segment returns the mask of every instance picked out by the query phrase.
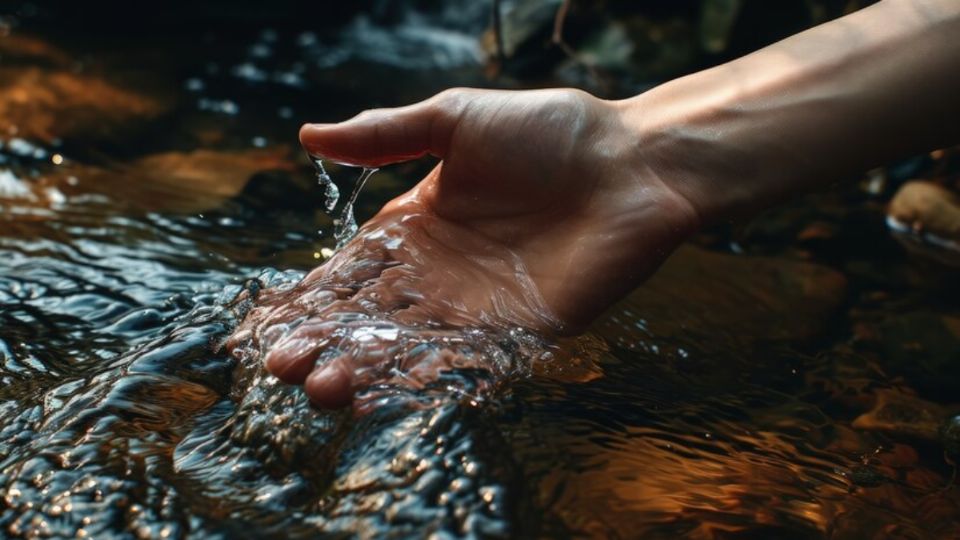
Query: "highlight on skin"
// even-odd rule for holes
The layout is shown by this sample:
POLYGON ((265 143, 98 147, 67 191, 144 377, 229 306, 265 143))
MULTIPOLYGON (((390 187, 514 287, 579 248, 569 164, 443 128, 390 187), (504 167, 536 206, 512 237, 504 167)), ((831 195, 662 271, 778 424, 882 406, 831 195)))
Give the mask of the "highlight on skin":
POLYGON ((548 336, 557 323, 515 254, 477 235, 428 214, 412 199, 367 224, 352 242, 290 290, 266 290, 227 346, 236 355, 254 353, 264 358, 268 370, 286 383, 302 385, 315 404, 329 409, 350 405, 355 391, 376 383, 420 390, 438 379, 441 373, 455 369, 485 370, 496 380, 531 369, 533 362, 553 360, 555 347, 525 329, 534 329, 548 336), (442 256, 443 265, 431 264, 442 256))

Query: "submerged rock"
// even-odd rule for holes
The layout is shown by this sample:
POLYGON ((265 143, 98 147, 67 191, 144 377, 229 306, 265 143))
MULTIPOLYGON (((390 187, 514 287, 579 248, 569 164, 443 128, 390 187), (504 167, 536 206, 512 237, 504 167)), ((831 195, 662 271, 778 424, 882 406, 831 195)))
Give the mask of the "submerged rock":
POLYGON ((603 319, 598 325, 599 332, 613 342, 622 344, 654 335, 667 338, 684 334, 708 336, 736 336, 738 340, 751 342, 769 340, 798 342, 813 338, 826 329, 831 316, 837 313, 845 298, 846 281, 842 274, 826 267, 810 263, 770 257, 739 256, 710 252, 699 248, 686 246, 679 249, 651 279, 614 309, 613 316, 603 319), (640 322, 626 324, 622 318, 633 321, 638 316, 640 322), (620 317, 615 313, 624 313, 628 317, 620 317))
POLYGON ((116 201, 126 203, 143 210, 191 213, 218 207, 226 200, 241 193, 253 176, 266 171, 292 171, 293 163, 288 159, 289 149, 280 148, 235 151, 199 150, 188 152, 168 152, 150 155, 110 169, 82 165, 64 166, 45 178, 44 182, 61 186, 68 195, 93 192, 102 193, 116 201))
POLYGON ((181 202, 189 202, 191 206, 212 205, 241 192, 251 177, 260 172, 271 170, 292 170, 293 166, 288 157, 288 148, 281 147, 272 149, 235 151, 197 150, 189 152, 170 152, 148 156, 138 160, 127 167, 127 173, 141 175, 151 186, 160 186, 170 196, 181 195, 181 202))
POLYGON ((954 193, 934 182, 916 180, 904 184, 891 201, 888 210, 888 224, 897 239, 909 250, 953 266, 960 266, 960 198, 954 193))
POLYGON ((929 312, 915 312, 891 318, 878 324, 876 333, 879 337, 879 360, 882 367, 891 375, 904 377, 911 386, 927 398, 952 402, 957 401, 957 390, 960 386, 960 318, 929 312))
POLYGON ((916 230, 921 230, 936 234, 947 238, 956 239, 960 238, 960 197, 937 183, 926 181, 914 180, 903 185, 889 204, 888 215, 916 230))
POLYGON ((940 429, 940 437, 947 456, 954 460, 960 460, 960 414, 950 418, 944 422, 940 429))
POLYGON ((18 65, 42 65, 48 67, 56 67, 60 68, 68 66, 72 58, 64 51, 43 40, 20 34, 10 34, 0 38, 0 60, 5 66, 18 65))
POLYGON ((0 67, 0 136, 21 138, 47 144, 60 139, 82 138, 86 140, 115 136, 125 128, 130 128, 135 123, 155 118, 167 110, 170 105, 159 99, 119 87, 100 77, 63 70, 50 70, 33 67, 0 67))
POLYGON ((855 419, 852 424, 853 428, 874 431, 882 431, 900 435, 911 436, 933 441, 937 440, 947 412, 943 406, 895 389, 878 390, 873 409, 855 419))

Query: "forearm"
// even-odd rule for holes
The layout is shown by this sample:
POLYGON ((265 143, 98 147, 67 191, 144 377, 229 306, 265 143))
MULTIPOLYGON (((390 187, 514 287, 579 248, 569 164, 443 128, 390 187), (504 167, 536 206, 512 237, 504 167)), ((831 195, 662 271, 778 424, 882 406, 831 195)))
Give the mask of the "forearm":
POLYGON ((952 144, 960 140, 960 6, 957 0, 888 0, 797 35, 735 61, 666 84, 620 104, 626 121, 638 134, 637 150, 655 161, 658 155, 687 156, 683 163, 657 164, 666 180, 691 201, 705 223, 753 213, 790 196, 850 176, 891 159, 952 144))

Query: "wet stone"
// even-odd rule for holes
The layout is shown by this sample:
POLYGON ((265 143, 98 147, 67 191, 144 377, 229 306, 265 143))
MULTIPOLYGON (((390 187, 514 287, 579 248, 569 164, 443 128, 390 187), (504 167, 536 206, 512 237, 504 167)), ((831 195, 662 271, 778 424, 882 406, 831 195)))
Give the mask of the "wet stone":
POLYGON ((865 488, 872 488, 880 486, 890 480, 874 468, 866 465, 862 465, 854 468, 846 474, 853 486, 865 488))
MULTIPOLYGON (((251 178, 264 171, 292 171, 292 166, 288 158, 288 149, 281 147, 264 149, 235 151, 224 151, 201 149, 188 152, 173 152, 151 155, 137 160, 125 167, 125 177, 138 177, 150 186, 150 190, 138 189, 125 198, 129 200, 144 196, 146 206, 146 198, 156 194, 151 209, 173 210, 186 212, 214 208, 240 193, 251 178)), ((111 189, 123 189, 121 185, 112 185, 111 189)))
POLYGON ((23 182, 34 204, 47 206, 56 204, 47 194, 52 189, 62 194, 65 202, 87 197, 91 193, 102 194, 116 204, 142 211, 191 213, 214 209, 241 195, 250 181, 263 173, 289 174, 293 167, 285 147, 234 151, 202 149, 186 152, 168 152, 153 154, 107 168, 76 163, 71 163, 47 169, 46 173, 23 182))
POLYGON ((20 65, 44 66, 50 68, 63 68, 68 67, 72 60, 71 56, 59 48, 41 39, 20 33, 12 33, 0 37, 0 60, 5 66, 20 65))
POLYGON ((858 429, 882 431, 894 434, 916 437, 928 440, 937 440, 948 411, 942 406, 896 389, 885 389, 877 391, 876 403, 872 410, 853 420, 852 427, 858 429))
POLYGON ((814 338, 827 329, 831 318, 837 314, 846 296, 846 281, 843 275, 826 267, 806 262, 770 257, 740 256, 717 253, 686 245, 679 249, 650 280, 613 309, 614 316, 602 319, 598 325, 599 333, 615 344, 641 343, 650 336, 730 336, 741 342, 774 341, 803 342, 814 338))
POLYGON ((953 268, 960 266, 960 197, 953 191, 935 182, 914 180, 903 185, 889 204, 887 222, 895 238, 910 251, 926 259, 935 261, 953 268))
POLYGON ((903 376, 920 394, 932 399, 949 403, 957 401, 957 390, 960 386, 960 318, 926 311, 919 311, 889 318, 877 324, 878 344, 881 364, 889 374, 903 376))
POLYGON ((904 225, 919 232, 927 232, 949 240, 960 241, 960 198, 954 192, 935 182, 915 180, 904 184, 890 202, 888 215, 904 225))
POLYGON ((946 453, 950 458, 956 461, 960 459, 960 415, 949 418, 940 428, 940 437, 946 453))
POLYGON ((96 76, 69 71, 47 70, 34 67, 2 67, 0 71, 0 134, 4 137, 18 137, 31 141, 45 143, 82 137, 85 141, 110 138, 143 125, 144 121, 156 118, 169 109, 169 104, 160 99, 122 88, 96 76))

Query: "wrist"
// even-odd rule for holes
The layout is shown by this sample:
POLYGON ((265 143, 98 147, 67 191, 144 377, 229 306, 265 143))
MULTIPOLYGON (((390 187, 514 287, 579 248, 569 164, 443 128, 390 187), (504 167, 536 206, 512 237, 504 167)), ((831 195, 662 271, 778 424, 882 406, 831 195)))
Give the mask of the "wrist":
POLYGON ((733 96, 727 94, 722 71, 716 68, 661 85, 646 93, 616 103, 623 123, 629 131, 633 140, 631 163, 656 175, 667 188, 675 192, 689 204, 701 226, 752 213, 760 203, 755 187, 767 183, 758 178, 765 169, 750 147, 739 143, 735 138, 737 124, 743 124, 742 113, 730 113, 736 109, 733 96))
POLYGON ((618 103, 624 123, 632 133, 637 161, 657 170, 665 183, 689 200, 704 223, 748 217, 795 194, 851 177, 894 158, 954 143, 960 135, 956 123, 933 121, 956 116, 956 79, 947 76, 960 51, 955 35, 960 25, 960 4, 944 0, 885 1, 850 15, 841 22, 825 24, 729 63, 667 83, 636 97, 618 103))

